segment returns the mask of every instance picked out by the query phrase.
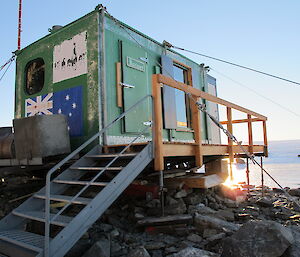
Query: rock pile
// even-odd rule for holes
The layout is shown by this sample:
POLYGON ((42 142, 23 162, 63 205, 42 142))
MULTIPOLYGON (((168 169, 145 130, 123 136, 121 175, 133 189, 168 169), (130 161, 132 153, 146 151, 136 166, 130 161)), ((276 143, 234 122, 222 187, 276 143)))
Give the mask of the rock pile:
POLYGON ((250 257, 255 256, 274 257, 278 256, 289 257, 300 256, 300 216, 297 211, 297 207, 290 203, 280 190, 265 188, 263 197, 260 190, 252 191, 250 197, 241 203, 224 197, 222 188, 199 190, 181 187, 169 190, 165 195, 165 216, 161 215, 161 203, 159 199, 134 199, 125 195, 109 208, 101 218, 76 245, 69 253, 69 257, 81 256, 88 257, 104 256, 123 257, 160 257, 164 256, 173 257, 214 256, 229 257, 250 257))
MULTIPOLYGON (((203 257, 207 256, 212 257, 257 257, 261 256, 268 257, 300 257, 300 209, 299 205, 291 203, 280 189, 264 188, 264 195, 260 188, 252 190, 247 198, 239 197, 234 197, 234 192, 225 193, 222 186, 217 188, 204 190, 187 188, 181 183, 166 183, 167 190, 164 194, 164 215, 162 215, 162 203, 157 194, 146 194, 142 197, 134 197, 124 193, 102 216, 76 244, 66 257, 75 257, 79 256, 88 257, 123 257, 127 256, 132 257, 203 257)), ((9 173, 2 173, 0 192, 0 216, 4 216, 43 185, 43 180, 24 173, 18 177, 9 173)), ((297 201, 300 197, 300 189, 287 189, 297 201)))

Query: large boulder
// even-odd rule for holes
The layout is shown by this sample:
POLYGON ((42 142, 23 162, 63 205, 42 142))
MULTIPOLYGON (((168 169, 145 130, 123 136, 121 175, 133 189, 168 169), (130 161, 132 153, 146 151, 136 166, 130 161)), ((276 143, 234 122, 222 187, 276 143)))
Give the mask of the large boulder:
POLYGON ((214 217, 198 214, 196 214, 194 218, 194 224, 198 231, 201 233, 206 229, 216 229, 220 231, 230 232, 234 232, 238 230, 239 229, 239 225, 225 221, 225 220, 214 217))
POLYGON ((164 210, 166 215, 173 215, 182 214, 186 213, 187 209, 187 208, 183 200, 181 198, 177 200, 173 203, 173 204, 165 206, 164 210))
POLYGON ((294 189, 290 189, 288 192, 290 195, 300 197, 300 188, 296 188, 294 189))
POLYGON ((175 254, 171 255, 173 257, 219 257, 219 255, 218 254, 207 251, 200 249, 192 247, 188 247, 184 249, 175 254))
POLYGON ((150 257, 150 255, 147 250, 143 247, 139 247, 135 249, 132 249, 127 256, 130 257, 150 257))
POLYGON ((110 257, 110 250, 111 246, 110 245, 110 241, 106 239, 102 238, 103 239, 98 241, 82 256, 85 257, 110 257))
POLYGON ((300 227, 294 225, 290 227, 293 235, 294 237, 294 243, 287 249, 285 253, 282 257, 299 257, 300 255, 300 227))
POLYGON ((277 257, 281 256, 292 243, 293 243, 294 239, 291 231, 280 224, 276 222, 270 221, 250 221, 245 224, 235 233, 230 237, 225 238, 223 241, 223 248, 222 257, 277 257))

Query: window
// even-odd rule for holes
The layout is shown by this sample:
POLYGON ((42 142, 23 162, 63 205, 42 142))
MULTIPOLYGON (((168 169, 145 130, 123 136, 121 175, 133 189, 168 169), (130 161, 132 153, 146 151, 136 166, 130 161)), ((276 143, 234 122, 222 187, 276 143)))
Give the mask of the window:
POLYGON ((26 66, 25 71, 25 77, 26 75, 25 82, 25 90, 27 94, 32 95, 37 93, 41 91, 44 85, 45 75, 45 64, 43 59, 42 58, 38 58, 29 62, 26 66))
MULTIPOLYGON (((177 126, 179 128, 189 128, 190 126, 190 118, 189 99, 188 99, 183 91, 176 89, 175 90, 175 98, 176 106, 177 126)), ((189 84, 188 74, 189 70, 182 66, 176 63, 174 63, 173 72, 174 70, 174 79, 177 81, 187 84, 189 84)))

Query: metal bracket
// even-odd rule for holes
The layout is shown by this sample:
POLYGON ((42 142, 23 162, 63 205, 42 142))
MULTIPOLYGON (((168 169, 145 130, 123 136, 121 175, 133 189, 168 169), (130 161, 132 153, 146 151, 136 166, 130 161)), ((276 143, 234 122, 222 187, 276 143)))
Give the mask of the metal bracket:
POLYGON ((121 83, 119 84, 125 88, 135 88, 135 86, 128 84, 120 82, 121 83))
POLYGON ((142 123, 144 124, 142 125, 149 126, 151 127, 152 125, 152 121, 147 121, 142 123))
POLYGON ((140 57, 139 59, 144 62, 147 63, 148 63, 148 58, 144 57, 140 57))

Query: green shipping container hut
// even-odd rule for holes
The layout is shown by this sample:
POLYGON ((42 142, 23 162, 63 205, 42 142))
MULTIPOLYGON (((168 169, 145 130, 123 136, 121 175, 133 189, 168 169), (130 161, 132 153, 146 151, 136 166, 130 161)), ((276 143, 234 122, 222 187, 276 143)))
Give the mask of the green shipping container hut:
MULTIPOLYGON (((161 73, 198 89, 216 94, 216 84, 209 83, 212 79, 208 76, 204 64, 200 65, 168 48, 162 44, 121 22, 116 23, 112 18, 107 15, 103 18, 96 10, 64 27, 55 26, 50 33, 17 53, 17 69, 15 111, 15 118, 27 117, 39 114, 51 114, 62 113, 68 117, 72 148, 74 149, 96 133, 105 125, 113 120, 143 97, 152 93, 152 74, 161 73)), ((189 101, 182 91, 165 86, 163 90, 163 109, 164 125, 163 136, 165 141, 184 142, 193 142, 193 137, 189 101)), ((152 105, 150 98, 110 129, 103 140, 108 144, 121 144, 128 143, 130 139, 143 129, 144 122, 151 121, 152 105)), ((202 115, 202 143, 220 143, 220 132, 214 128, 214 124, 207 122, 206 117, 202 115)), ((208 110, 218 118, 217 104, 208 103, 208 110)), ((147 141, 151 136, 148 131, 140 141, 147 141)))

